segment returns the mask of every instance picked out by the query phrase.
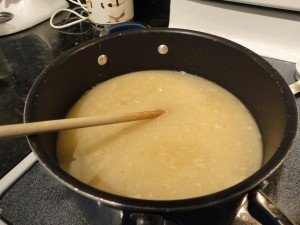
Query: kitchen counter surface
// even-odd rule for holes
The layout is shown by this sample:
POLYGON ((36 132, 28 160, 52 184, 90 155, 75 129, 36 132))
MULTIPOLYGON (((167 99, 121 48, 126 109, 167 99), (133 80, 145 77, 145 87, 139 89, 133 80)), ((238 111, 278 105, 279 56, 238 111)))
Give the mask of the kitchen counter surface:
MULTIPOLYGON (((72 28, 64 32, 57 31, 51 28, 47 21, 21 33, 0 37, 0 124, 22 123, 23 109, 27 94, 32 84, 39 73, 57 57, 69 49, 77 45, 99 36, 99 30, 92 27, 88 24, 84 24, 81 28, 76 29, 72 28)), ((60 185, 37 164, 0 200, 0 212, 6 219, 14 224, 86 224, 85 219, 81 215, 79 210, 74 205, 73 201, 63 201, 59 198, 68 198, 67 191, 64 187, 60 185), (51 213, 59 215, 50 219, 38 211, 45 208, 47 204, 51 207, 51 213), (63 218, 62 211, 66 212, 78 221, 63 218), (35 203, 33 207, 26 207, 31 201, 35 203), (33 200, 30 196, 34 196, 33 200)), ((269 184, 265 191, 268 196, 288 215, 300 225, 300 147, 300 133, 298 128, 297 136, 289 154, 282 167, 268 180, 269 184)), ((5 139, 0 140, 0 179, 4 175, 26 156, 31 152, 24 136, 19 138, 5 139)), ((140 10, 136 12, 136 21, 147 23, 154 27, 159 26, 166 27, 168 23, 168 14, 156 0, 149 11, 141 2, 138 6, 140 10)), ((294 81, 295 64, 272 59, 267 59, 282 75, 290 85, 294 81)), ((300 98, 296 98, 297 107, 300 112, 300 98)))

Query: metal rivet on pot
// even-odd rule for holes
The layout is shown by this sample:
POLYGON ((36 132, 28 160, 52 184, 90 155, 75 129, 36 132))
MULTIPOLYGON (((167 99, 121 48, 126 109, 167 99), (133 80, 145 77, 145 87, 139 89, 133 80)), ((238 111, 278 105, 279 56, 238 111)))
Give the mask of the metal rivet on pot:
POLYGON ((105 65, 107 63, 108 59, 106 55, 100 55, 98 58, 98 64, 101 65, 105 65))
POLYGON ((158 52, 163 55, 168 53, 168 47, 165 45, 163 44, 158 47, 158 52))

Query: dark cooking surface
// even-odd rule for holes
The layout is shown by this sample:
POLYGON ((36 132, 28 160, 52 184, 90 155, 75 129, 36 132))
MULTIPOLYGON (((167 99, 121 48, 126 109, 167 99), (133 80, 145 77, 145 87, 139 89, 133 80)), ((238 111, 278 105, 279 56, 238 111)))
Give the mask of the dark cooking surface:
MULTIPOLYGON (((72 47, 93 38, 98 36, 98 31, 85 27, 82 35, 70 35, 61 33, 49 28, 48 21, 28 31, 2 38, 0 36, 0 123, 4 124, 20 122, 22 121, 23 106, 26 95, 35 77, 55 58, 72 47)), ((41 169, 40 165, 35 165, 0 201, 0 213, 6 219, 14 224, 87 224, 86 220, 72 200, 69 196, 66 189, 41 169)), ((279 207, 300 225, 300 148, 298 147, 300 143, 300 134, 298 131, 295 141, 284 165, 280 170, 269 179, 270 184, 265 191, 279 207)), ((9 170, 30 152, 30 150, 24 138, 17 138, 13 139, 0 140, 0 178, 4 176, 9 170)), ((141 16, 146 12, 144 8, 137 14, 143 22, 149 23, 153 26, 163 26, 167 25, 166 16, 156 4, 156 8, 152 9, 152 16, 147 15, 141 16), (154 11, 160 14, 155 16, 154 11)), ((289 84, 294 81, 294 64, 275 60, 267 59, 282 74, 289 84)), ((298 111, 300 111, 300 100, 298 97, 297 102, 298 111)))

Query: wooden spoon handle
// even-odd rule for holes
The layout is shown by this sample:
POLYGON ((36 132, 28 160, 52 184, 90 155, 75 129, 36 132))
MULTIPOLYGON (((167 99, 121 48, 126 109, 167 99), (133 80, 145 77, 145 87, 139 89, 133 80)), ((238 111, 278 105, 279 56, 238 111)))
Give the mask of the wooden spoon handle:
POLYGON ((33 134, 40 133, 63 130, 78 128, 89 127, 103 125, 134 121, 154 118, 159 116, 165 112, 162 110, 156 110, 154 111, 135 112, 124 114, 107 116, 75 118, 54 120, 45 121, 19 124, 7 125, 0 126, 0 138, 7 137, 13 137, 33 134))

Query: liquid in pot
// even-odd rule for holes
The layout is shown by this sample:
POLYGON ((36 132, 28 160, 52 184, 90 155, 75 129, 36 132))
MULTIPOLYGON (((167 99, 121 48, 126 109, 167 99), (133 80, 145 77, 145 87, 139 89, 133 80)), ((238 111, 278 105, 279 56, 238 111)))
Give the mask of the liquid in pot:
POLYGON ((60 166, 74 177, 91 186, 110 193, 135 198, 157 200, 170 200, 192 198, 214 193, 232 186, 240 182, 255 172, 260 168, 262 160, 262 142, 260 132, 254 119, 245 106, 233 95, 218 85, 197 76, 170 71, 143 71, 123 75, 102 83, 81 97, 68 112, 66 118, 116 114, 161 109, 167 111, 161 116, 154 119, 88 128, 77 129, 59 132, 57 146, 57 153, 60 166))

